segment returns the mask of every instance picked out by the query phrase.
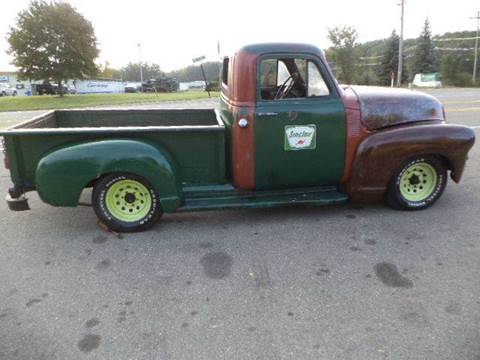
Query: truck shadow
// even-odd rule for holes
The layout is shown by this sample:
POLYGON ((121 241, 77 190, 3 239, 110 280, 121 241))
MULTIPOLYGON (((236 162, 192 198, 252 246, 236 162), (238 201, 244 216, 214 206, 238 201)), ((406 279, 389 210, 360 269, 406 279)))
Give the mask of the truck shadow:
POLYGON ((320 216, 327 217, 332 217, 343 216, 351 218, 347 215, 363 213, 369 214, 380 210, 393 211, 382 204, 350 204, 346 205, 337 205, 317 207, 300 205, 270 208, 256 209, 231 209, 216 211, 203 211, 169 214, 165 214, 160 220, 155 227, 156 228, 164 223, 179 221, 203 222, 220 218, 224 220, 255 220, 256 222, 281 220, 282 218, 295 219, 315 218, 320 216))

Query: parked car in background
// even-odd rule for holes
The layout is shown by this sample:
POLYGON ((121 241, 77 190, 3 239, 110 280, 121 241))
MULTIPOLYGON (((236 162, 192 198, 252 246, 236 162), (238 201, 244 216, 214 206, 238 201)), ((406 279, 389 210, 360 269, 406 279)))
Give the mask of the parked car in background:
POLYGON ((125 93, 132 93, 141 92, 142 86, 142 84, 140 83, 135 83, 131 82, 133 83, 127 83, 124 89, 125 91, 125 93))
POLYGON ((152 79, 148 80, 142 84, 142 92, 176 92, 179 88, 179 84, 177 80, 173 78, 165 77, 164 78, 152 79))
POLYGON ((433 73, 429 74, 416 74, 413 81, 413 86, 417 87, 426 88, 440 88, 443 86, 441 81, 440 78, 440 74, 438 73, 433 73))
POLYGON ((0 84, 0 96, 16 96, 18 93, 16 89, 8 84, 0 84))
POLYGON ((47 81, 45 81, 41 84, 32 84, 32 94, 35 95, 56 95, 58 86, 52 84, 47 81))
POLYGON ((73 95, 77 93, 77 91, 75 87, 76 86, 70 85, 69 84, 66 88, 67 93, 73 95))
POLYGON ((48 81, 44 81, 40 84, 32 84, 32 95, 57 95, 61 93, 66 94, 76 94, 77 92, 75 85, 64 85, 64 84, 60 87, 55 83, 51 83, 48 81))

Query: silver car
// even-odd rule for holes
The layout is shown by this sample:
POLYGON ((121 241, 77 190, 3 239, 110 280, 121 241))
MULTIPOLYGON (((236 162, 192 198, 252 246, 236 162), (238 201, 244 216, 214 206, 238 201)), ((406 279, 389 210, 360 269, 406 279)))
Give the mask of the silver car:
POLYGON ((16 96, 17 94, 17 90, 9 85, 10 84, 4 84, 0 83, 0 96, 16 96))

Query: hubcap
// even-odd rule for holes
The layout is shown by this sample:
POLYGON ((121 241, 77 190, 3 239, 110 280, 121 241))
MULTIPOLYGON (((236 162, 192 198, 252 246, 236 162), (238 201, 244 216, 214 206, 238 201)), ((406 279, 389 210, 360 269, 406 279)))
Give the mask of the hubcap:
POLYGON ((425 162, 421 162, 410 166, 406 170, 403 174, 400 180, 400 191, 402 196, 408 201, 417 202, 426 200, 433 192, 437 186, 438 178, 436 170, 429 164, 425 162))
POLYGON ((112 185, 107 191, 106 196, 106 206, 111 215, 120 221, 129 222, 135 222, 140 220, 147 216, 152 206, 152 199, 150 191, 140 182, 133 180, 120 180, 112 185))
POLYGON ((131 204, 135 202, 136 201, 136 197, 134 193, 126 193, 125 197, 125 201, 129 204, 131 204))

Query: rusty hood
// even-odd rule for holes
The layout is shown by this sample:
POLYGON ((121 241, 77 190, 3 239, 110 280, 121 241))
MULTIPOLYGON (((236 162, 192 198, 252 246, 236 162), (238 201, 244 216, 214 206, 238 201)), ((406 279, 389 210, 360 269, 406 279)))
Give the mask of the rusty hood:
POLYGON ((357 95, 361 113, 361 118, 368 130, 374 130, 397 125, 419 122, 430 121, 444 121, 443 107, 439 100, 432 96, 425 93, 403 89, 395 89, 379 87, 363 86, 351 86, 350 89, 357 95))

